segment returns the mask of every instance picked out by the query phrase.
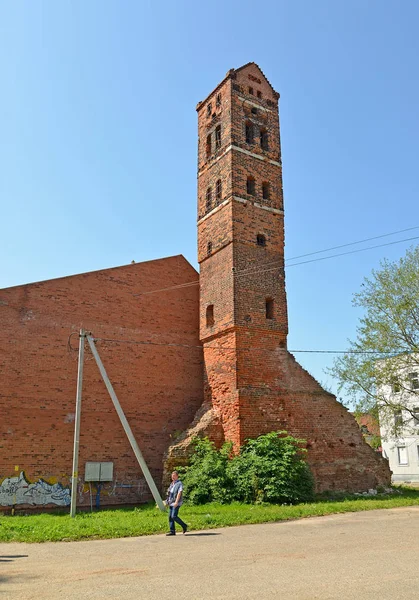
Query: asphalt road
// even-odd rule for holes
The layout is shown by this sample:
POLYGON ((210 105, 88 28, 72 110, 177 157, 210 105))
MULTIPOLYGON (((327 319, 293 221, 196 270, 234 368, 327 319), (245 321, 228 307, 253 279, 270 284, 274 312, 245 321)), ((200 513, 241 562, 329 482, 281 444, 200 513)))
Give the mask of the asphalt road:
POLYGON ((91 600, 111 598, 119 600, 157 600, 266 599, 343 599, 406 600, 419 598, 419 506, 307 519, 275 524, 253 525, 191 533, 174 537, 154 536, 101 541, 33 544, 0 544, 0 600, 91 600))

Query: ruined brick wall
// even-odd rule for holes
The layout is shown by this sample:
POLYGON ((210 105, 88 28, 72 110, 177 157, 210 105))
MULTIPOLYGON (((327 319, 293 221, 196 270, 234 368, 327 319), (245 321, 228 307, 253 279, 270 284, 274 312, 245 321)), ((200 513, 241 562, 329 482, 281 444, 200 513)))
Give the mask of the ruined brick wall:
POLYGON ((345 407, 336 400, 335 396, 325 391, 311 375, 303 369, 288 351, 279 347, 273 336, 265 333, 255 336, 252 349, 245 345, 249 342, 242 331, 237 337, 237 386, 240 391, 239 410, 241 443, 248 439, 270 431, 284 430, 297 437, 307 440, 308 460, 316 481, 316 491, 332 490, 359 491, 389 485, 389 472, 387 462, 366 444, 355 420, 345 407))
MULTIPOLYGON (((51 500, 53 505, 68 503, 72 462, 77 366, 77 352, 68 351, 68 335, 84 327, 96 337, 143 342, 138 344, 97 342, 98 350, 134 434, 158 486, 161 480, 164 453, 174 436, 187 427, 203 400, 202 352, 198 332, 198 285, 146 295, 142 293, 198 280, 197 273, 181 255, 169 258, 0 290, 0 370, 1 376, 0 403, 0 504, 5 505, 18 487, 18 505, 25 493, 29 504, 51 500), (24 471, 26 482, 20 475, 24 471), (41 479, 51 487, 46 488, 41 479)), ((88 487, 83 484, 85 461, 112 461, 114 465, 114 481, 103 486, 101 504, 140 502, 150 497, 139 467, 90 353, 86 349, 80 438, 79 503, 87 506, 90 501, 88 487)), ((77 349, 78 335, 71 337, 71 345, 77 349)))

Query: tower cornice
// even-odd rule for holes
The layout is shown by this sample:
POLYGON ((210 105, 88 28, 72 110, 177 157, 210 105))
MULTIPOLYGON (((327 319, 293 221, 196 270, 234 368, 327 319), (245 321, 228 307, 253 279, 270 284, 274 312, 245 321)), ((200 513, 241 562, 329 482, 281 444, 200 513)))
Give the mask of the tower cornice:
POLYGON ((222 158, 229 152, 233 150, 240 152, 257 159, 263 161, 265 161, 273 165, 280 167, 283 166, 281 162, 273 160, 262 154, 254 153, 239 146, 233 143, 228 146, 217 156, 207 161, 201 169, 198 169, 198 178, 208 169, 222 158))
POLYGON ((227 73, 224 79, 218 84, 216 88, 210 92, 204 100, 198 102, 196 106, 196 111, 199 112, 199 111, 202 107, 216 92, 220 90, 227 80, 231 79, 235 79, 236 77, 235 69, 230 69, 227 73))

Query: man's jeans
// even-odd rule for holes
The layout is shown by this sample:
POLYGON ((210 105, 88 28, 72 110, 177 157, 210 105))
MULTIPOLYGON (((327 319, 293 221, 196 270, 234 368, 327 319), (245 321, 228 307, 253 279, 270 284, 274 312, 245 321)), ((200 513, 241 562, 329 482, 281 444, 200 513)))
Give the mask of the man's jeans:
POLYGON ((179 508, 181 507, 177 506, 177 507, 173 506, 169 507, 169 523, 170 531, 175 534, 175 522, 179 524, 182 528, 184 531, 187 527, 187 526, 178 516, 179 508))

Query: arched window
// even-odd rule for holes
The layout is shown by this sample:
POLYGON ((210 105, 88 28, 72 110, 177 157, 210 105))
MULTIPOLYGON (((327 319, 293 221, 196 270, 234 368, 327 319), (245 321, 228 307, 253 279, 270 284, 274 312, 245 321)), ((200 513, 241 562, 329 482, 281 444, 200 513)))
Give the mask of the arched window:
POLYGON ((210 186, 207 190, 206 195, 206 210, 209 211, 211 210, 212 206, 212 189, 210 186))
POLYGON ((247 194, 254 196, 255 194, 255 179, 251 176, 250 175, 247 179, 247 194))
POLYGON ((260 132, 260 144, 262 149, 264 150, 268 150, 268 133, 266 129, 261 129, 260 132))
POLYGON ((246 122, 245 127, 245 133, 246 143, 251 144, 253 144, 254 138, 253 128, 253 124, 250 122, 246 122))
POLYGON ((218 125, 215 130, 215 148, 218 149, 221 147, 221 125, 218 125))
POLYGON ((211 157, 212 150, 212 146, 211 135, 210 133, 207 137, 206 142, 206 151, 207 159, 210 155, 211 157))
POLYGON ((266 246, 266 239, 265 235, 261 234, 257 234, 257 245, 262 247, 266 246))
POLYGON ((214 324, 214 305, 208 305, 206 309, 206 326, 208 327, 212 327, 214 324))
POLYGON ((221 202, 222 194, 222 183, 221 179, 218 179, 216 183, 216 197, 217 203, 221 202))
POLYGON ((266 319, 273 319, 274 317, 274 301, 272 298, 268 298, 267 297, 265 306, 266 308, 266 319))
POLYGON ((207 247, 207 254, 208 256, 211 255, 212 251, 212 242, 210 242, 212 241, 208 242, 207 247))
POLYGON ((269 183, 267 182, 263 182, 262 185, 262 195, 263 199, 269 199, 270 196, 269 191, 269 183))

